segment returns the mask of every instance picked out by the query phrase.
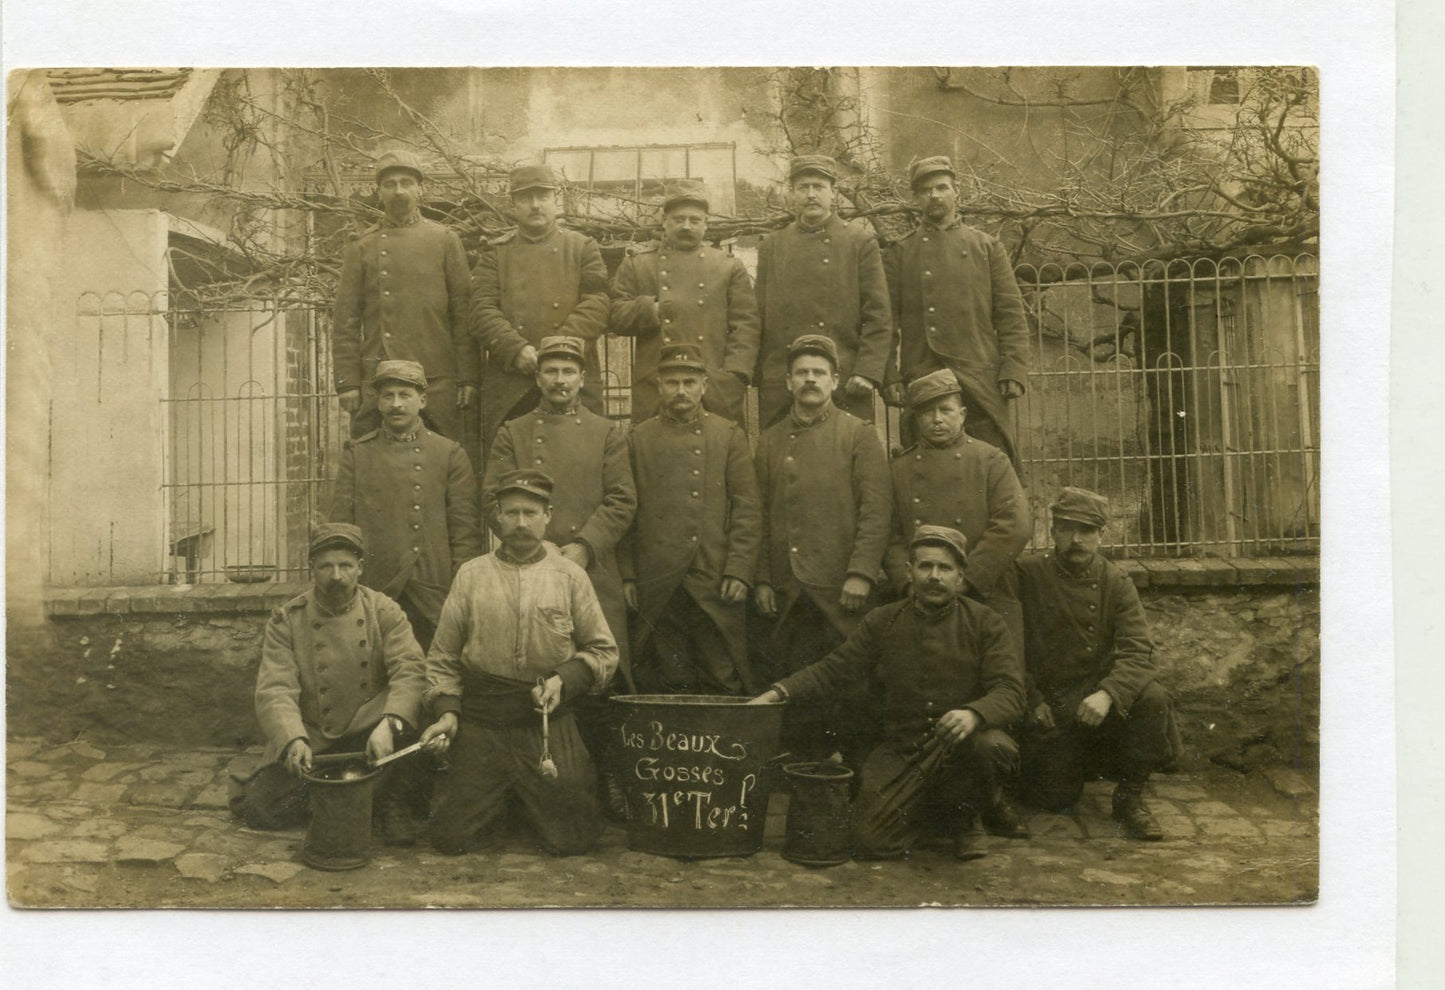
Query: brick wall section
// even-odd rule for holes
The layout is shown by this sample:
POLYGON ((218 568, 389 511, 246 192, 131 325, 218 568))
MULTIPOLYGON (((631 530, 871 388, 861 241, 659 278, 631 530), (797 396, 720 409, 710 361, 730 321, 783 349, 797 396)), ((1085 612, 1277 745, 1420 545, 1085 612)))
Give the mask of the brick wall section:
MULTIPOLYGON (((47 595, 50 622, 42 635, 19 641, 12 631, 7 668, 9 719, 13 732, 69 738, 115 736, 199 745, 246 745, 256 739, 251 697, 265 614, 306 587, 300 583, 58 590, 47 595)), ((1247 769, 1269 763, 1318 764, 1319 654, 1318 564, 1316 560, 1279 558, 1260 561, 1126 561, 1150 616, 1161 680, 1175 696, 1188 750, 1186 764, 1212 762, 1247 769)))

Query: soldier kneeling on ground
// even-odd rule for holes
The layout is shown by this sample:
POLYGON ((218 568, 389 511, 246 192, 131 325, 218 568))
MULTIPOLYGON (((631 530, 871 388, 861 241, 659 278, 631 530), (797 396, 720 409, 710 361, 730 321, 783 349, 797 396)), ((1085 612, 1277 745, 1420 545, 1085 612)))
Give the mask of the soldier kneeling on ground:
POLYGON ((1016 562, 1025 629, 1025 659, 1029 714, 1021 740, 1024 799, 1047 810, 1066 811, 1076 804, 1087 777, 1110 773, 1118 775, 1111 810, 1130 838, 1160 840, 1164 832, 1143 801, 1143 793, 1150 774, 1174 761, 1181 749, 1169 695, 1157 681, 1148 621, 1134 585, 1122 569, 1099 554, 1100 533, 1108 518, 1108 499, 1081 488, 1065 487, 1051 507, 1054 551, 1016 562))
MULTIPOLYGON (((381 592, 359 585, 366 545, 359 527, 344 522, 318 526, 309 547, 313 586, 274 612, 265 629, 255 696, 256 713, 267 742, 262 767, 246 781, 239 781, 231 798, 231 809, 253 829, 281 829, 302 825, 309 811, 304 774, 312 769, 315 755, 361 751, 372 762, 415 740, 425 686, 422 652, 401 607, 381 592)), ((378 785, 376 807, 386 844, 405 845, 415 842, 415 826, 407 809, 418 783, 415 761, 402 759, 387 766, 378 785)))

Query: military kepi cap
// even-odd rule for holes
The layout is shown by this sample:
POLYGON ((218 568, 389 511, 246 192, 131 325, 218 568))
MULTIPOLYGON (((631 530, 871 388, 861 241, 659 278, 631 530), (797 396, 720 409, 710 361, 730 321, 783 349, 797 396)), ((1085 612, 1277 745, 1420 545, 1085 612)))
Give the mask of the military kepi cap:
POLYGON ((798 156, 792 159, 789 166, 789 180, 792 181, 802 174, 809 172, 821 174, 831 181, 836 182, 838 169, 835 161, 830 156, 813 154, 798 156))
POLYGON ((540 470, 524 468, 508 472, 500 477, 494 495, 499 498, 504 494, 513 492, 527 494, 550 504, 554 487, 554 482, 550 475, 540 470))
POLYGON ((659 372, 668 369, 687 369, 705 372, 706 368, 701 352, 695 345, 687 344, 676 344, 663 347, 657 366, 659 372))
POLYGON ((584 367, 586 363, 584 356, 583 341, 579 338, 562 335, 544 336, 538 345, 537 356, 538 360, 550 357, 564 357, 572 359, 584 367))
POLYGON ((664 213, 670 211, 674 206, 685 204, 693 204, 701 207, 704 212, 708 212, 710 204, 702 181, 693 179, 685 179, 668 184, 663 203, 664 213))
POLYGON ((937 174, 945 174, 956 178, 956 173, 949 158, 945 156, 934 156, 915 161, 910 167, 909 176, 910 188, 916 188, 921 180, 937 174))
POLYGON ((375 178, 378 183, 387 172, 397 170, 411 171, 420 182, 426 178, 419 157, 407 150, 394 150, 383 153, 376 162, 375 171, 375 178))
POLYGON ((512 194, 529 189, 540 188, 556 189, 560 185, 552 168, 546 165, 525 165, 512 169, 509 178, 509 189, 512 194))
POLYGON ((922 545, 936 545, 943 546, 953 551, 960 563, 964 562, 966 558, 967 539, 965 535, 953 528, 935 525, 920 525, 916 529, 909 543, 909 549, 922 545))
POLYGON ((309 556, 313 556, 326 549, 338 548, 351 550, 360 556, 365 554, 365 543, 361 529, 353 524, 341 522, 330 522, 318 525, 314 528, 309 545, 309 556))
POLYGON ((950 369, 944 368, 929 373, 916 379, 909 384, 907 391, 907 403, 910 410, 914 410, 931 401, 947 395, 961 394, 961 387, 955 375, 950 369))
POLYGON ((829 360, 836 372, 839 366, 838 354, 836 344, 830 337, 818 334, 805 334, 794 339, 788 347, 787 356, 787 361, 790 368, 795 357, 801 354, 813 354, 822 356, 829 360))
POLYGON ((407 360, 386 360, 379 362, 371 380, 371 386, 376 390, 385 381, 395 381, 411 385, 423 391, 427 388, 427 378, 423 367, 419 362, 407 360))
POLYGON ((1050 508, 1053 520, 1069 520, 1097 528, 1100 528, 1107 524, 1109 505, 1107 498, 1091 491, 1076 487, 1064 487, 1050 508))

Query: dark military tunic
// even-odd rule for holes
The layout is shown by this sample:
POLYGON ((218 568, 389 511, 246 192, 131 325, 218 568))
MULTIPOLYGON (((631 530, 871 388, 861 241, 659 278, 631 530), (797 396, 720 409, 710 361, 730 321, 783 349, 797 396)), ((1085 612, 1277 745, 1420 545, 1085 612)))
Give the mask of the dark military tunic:
POLYGON ((845 222, 834 213, 819 229, 811 230, 796 222, 764 239, 759 246, 756 291, 761 321, 761 351, 753 380, 760 388, 760 419, 765 426, 774 420, 791 402, 784 384, 787 347, 803 334, 824 334, 836 341, 841 385, 855 374, 882 384, 892 345, 888 290, 876 237, 866 227, 845 222))
POLYGON ((563 335, 585 339, 585 369, 588 375, 582 401, 601 411, 601 373, 596 340, 605 332, 609 317, 607 270, 596 242, 578 232, 557 228, 535 240, 517 230, 495 239, 482 254, 472 274, 470 328, 487 356, 482 383, 482 434, 484 444, 490 444, 495 433, 523 398, 534 392, 534 375, 516 373, 512 364, 525 345, 537 347, 544 336, 563 335))
POLYGON ((692 251, 681 252, 667 245, 648 244, 637 247, 622 263, 613 282, 612 327, 617 334, 636 337, 633 371, 632 420, 638 423, 655 413, 658 401, 656 367, 662 347, 672 344, 692 344, 699 348, 708 371, 708 390, 704 397, 704 407, 741 423, 745 385, 734 376, 750 377, 756 365, 760 334, 754 290, 742 262, 723 251, 705 244, 692 251))
POLYGON ((891 463, 894 499, 893 533, 885 563, 890 578, 899 589, 907 580, 907 543, 919 525, 938 525, 956 529, 967 538, 966 578, 980 600, 992 594, 1016 557, 1028 543, 1033 529, 1027 497, 1006 455, 996 447, 964 434, 947 446, 937 447, 923 441, 901 452, 891 463))
POLYGON ((756 455, 757 476, 764 504, 762 548, 755 582, 773 585, 779 596, 779 611, 805 590, 841 632, 850 629, 857 620, 844 614, 837 602, 847 576, 856 575, 877 583, 891 523, 891 496, 886 458, 874 428, 849 414, 833 407, 823 418, 805 426, 791 415, 762 433, 756 455))
POLYGON ((457 234, 440 224, 419 217, 409 224, 395 225, 386 220, 369 228, 345 247, 335 304, 332 336, 335 383, 338 391, 359 389, 369 382, 381 360, 409 360, 421 363, 430 382, 476 386, 480 377, 480 356, 466 333, 470 292, 465 253, 457 234))
POLYGON ((1135 699, 1157 675, 1147 618, 1135 587, 1120 567, 1098 554, 1079 575, 1070 574, 1051 552, 1018 560, 1016 567, 1020 598, 1025 614, 1025 655, 1030 709, 1045 701, 1069 719, 1081 699, 1100 689, 1108 692, 1119 715, 1127 715, 1135 699))
POLYGON ((541 408, 508 421, 496 434, 483 481, 483 513, 490 526, 496 507, 495 489, 504 474, 523 467, 546 471, 554 480, 552 518, 544 537, 559 547, 579 542, 588 550, 589 562, 586 570, 620 652, 623 677, 630 684, 630 664, 626 641, 626 608, 617 560, 617 545, 631 525, 638 501, 627 447, 626 428, 579 406, 566 413, 552 413, 541 408))
POLYGON ((415 608, 431 624, 436 623, 456 569, 484 551, 479 523, 475 479, 468 457, 458 444, 421 426, 413 441, 394 441, 378 430, 350 442, 342 451, 330 519, 359 525, 368 545, 361 582, 415 608))
POLYGON ((942 367, 953 370, 964 390, 964 400, 973 422, 987 416, 1006 441, 1005 453, 1015 458, 1011 418, 998 386, 1005 379, 1025 384, 1028 370, 1029 341, 1023 303, 1006 249, 997 238, 956 221, 942 229, 924 224, 890 246, 883 259, 892 307, 892 319, 899 332, 899 366, 905 383, 942 367))
POLYGON ((629 437, 638 501, 636 520, 619 557, 624 579, 638 582, 639 630, 634 646, 639 653, 679 590, 687 594, 716 629, 743 684, 751 681, 746 652, 745 604, 723 602, 719 592, 724 577, 752 583, 761 535, 761 510, 755 473, 744 433, 731 421, 704 411, 690 423, 658 415, 636 426, 629 437))
POLYGON ((305 738, 315 752, 325 752, 335 740, 371 729, 387 714, 397 715, 414 727, 420 724, 426 680, 423 655, 401 608, 385 595, 362 585, 348 608, 334 615, 313 601, 313 591, 304 592, 274 611, 265 629, 255 695, 256 713, 267 743, 262 762, 269 764, 279 759, 292 739, 305 738))

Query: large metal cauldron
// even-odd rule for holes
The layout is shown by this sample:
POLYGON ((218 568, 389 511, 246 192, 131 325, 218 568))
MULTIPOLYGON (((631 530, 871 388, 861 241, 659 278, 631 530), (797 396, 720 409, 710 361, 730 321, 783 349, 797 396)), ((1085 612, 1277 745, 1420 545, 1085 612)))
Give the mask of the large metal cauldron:
POLYGON ((764 764, 776 755, 784 704, 747 705, 745 698, 705 695, 624 695, 611 698, 617 771, 626 795, 629 847, 636 851, 682 858, 748 856, 760 850, 766 825, 768 790, 764 783, 764 764))
POLYGON ((302 849, 302 861, 313 868, 333 871, 354 869, 366 865, 370 861, 373 787, 383 770, 367 768, 364 762, 356 762, 319 764, 313 771, 304 774, 309 798, 311 817, 302 849))

